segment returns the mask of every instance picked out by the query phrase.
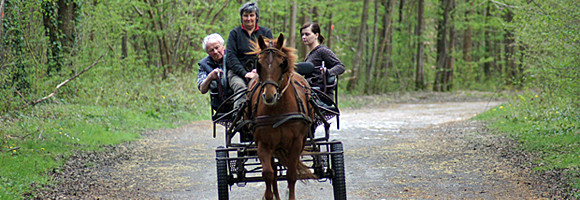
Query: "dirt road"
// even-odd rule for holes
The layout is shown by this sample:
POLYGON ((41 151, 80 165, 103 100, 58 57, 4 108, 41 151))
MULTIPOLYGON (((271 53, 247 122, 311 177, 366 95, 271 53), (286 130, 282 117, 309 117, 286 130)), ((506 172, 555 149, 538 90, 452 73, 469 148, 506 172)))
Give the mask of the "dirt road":
MULTIPOLYGON (((483 127, 480 123, 466 120, 498 103, 494 102, 452 102, 442 103, 391 104, 372 109, 342 110, 340 131, 333 125, 330 138, 343 141, 348 199, 540 199, 547 194, 538 190, 533 180, 526 176, 529 172, 514 166, 497 155, 499 137, 489 134, 482 134, 483 127)), ((212 138, 211 121, 201 121, 175 129, 150 132, 141 140, 117 149, 105 157, 116 161, 98 165, 83 172, 74 172, 66 176, 81 176, 85 178, 63 179, 63 185, 68 185, 69 189, 55 193, 57 198, 128 199, 217 199, 215 148, 223 144, 223 128, 218 128, 218 138, 212 138)), ((297 199, 332 199, 332 187, 330 182, 309 181, 297 184, 297 199)), ((231 186, 230 199, 260 199, 263 192, 264 183, 249 183, 245 187, 231 186)), ((286 188, 284 181, 279 183, 280 188, 286 188)))

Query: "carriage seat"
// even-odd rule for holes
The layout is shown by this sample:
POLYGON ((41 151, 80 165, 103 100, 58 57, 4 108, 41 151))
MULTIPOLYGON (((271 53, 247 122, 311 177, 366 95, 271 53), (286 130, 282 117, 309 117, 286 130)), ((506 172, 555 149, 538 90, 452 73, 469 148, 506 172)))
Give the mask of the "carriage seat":
POLYGON ((296 72, 304 76, 312 74, 315 70, 322 68, 322 75, 326 80, 324 86, 310 86, 314 89, 316 89, 324 92, 329 91, 335 91, 338 83, 338 79, 337 76, 332 76, 328 75, 327 70, 325 67, 321 66, 315 66, 311 63, 307 62, 296 63, 296 72))

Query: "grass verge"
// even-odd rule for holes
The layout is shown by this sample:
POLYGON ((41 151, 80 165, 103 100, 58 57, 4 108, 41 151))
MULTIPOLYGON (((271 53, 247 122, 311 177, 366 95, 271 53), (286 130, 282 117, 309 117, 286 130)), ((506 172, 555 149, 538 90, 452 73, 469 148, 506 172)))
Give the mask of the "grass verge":
POLYGON ((568 198, 576 199, 580 198, 580 130, 579 126, 580 118, 580 110, 571 103, 546 101, 546 97, 539 96, 535 94, 522 94, 515 97, 508 103, 497 106, 484 113, 479 115, 474 119, 482 120, 490 122, 489 128, 499 132, 504 133, 517 139, 523 151, 531 152, 538 156, 534 164, 535 170, 541 173, 552 170, 559 171, 564 175, 563 180, 567 181, 566 185, 570 188, 565 188, 568 198))
POLYGON ((209 99, 207 95, 202 95, 198 92, 191 74, 187 74, 180 77, 171 77, 167 80, 150 82, 146 78, 130 81, 107 82, 110 86, 96 87, 106 83, 93 84, 88 84, 82 80, 63 90, 56 98, 52 98, 46 102, 24 110, 5 113, 0 117, 0 140, 0 199, 23 199, 36 196, 33 192, 35 187, 53 183, 49 175, 50 171, 57 171, 70 155, 76 152, 103 151, 108 146, 139 139, 140 133, 153 129, 169 128, 196 120, 209 119, 209 99))
POLYGON ((30 195, 31 189, 34 185, 50 184, 50 178, 47 172, 58 169, 70 154, 76 151, 101 151, 103 146, 118 144, 140 138, 140 133, 149 129, 156 129, 176 126, 176 121, 190 121, 199 119, 203 117, 192 113, 177 112, 152 114, 128 108, 78 105, 61 105, 49 104, 36 107, 1 122, 3 127, 2 134, 0 160, 0 199, 21 199, 25 196, 30 195))

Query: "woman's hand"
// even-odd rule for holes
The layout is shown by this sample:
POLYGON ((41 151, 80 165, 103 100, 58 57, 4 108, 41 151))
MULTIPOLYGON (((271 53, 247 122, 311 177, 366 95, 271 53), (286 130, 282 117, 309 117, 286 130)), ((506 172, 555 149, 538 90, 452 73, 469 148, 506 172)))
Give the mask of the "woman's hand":
POLYGON ((257 76, 258 76, 256 69, 251 70, 253 71, 248 72, 245 76, 245 78, 250 79, 250 80, 257 76))

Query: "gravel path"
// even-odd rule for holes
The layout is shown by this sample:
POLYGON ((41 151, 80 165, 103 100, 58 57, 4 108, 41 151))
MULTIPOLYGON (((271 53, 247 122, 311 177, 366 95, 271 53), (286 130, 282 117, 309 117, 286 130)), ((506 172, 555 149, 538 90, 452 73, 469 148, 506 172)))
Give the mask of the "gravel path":
MULTIPOLYGON (((342 110, 340 130, 333 126, 330 137, 344 143, 347 190, 348 199, 559 199, 547 190, 545 184, 528 168, 520 165, 527 162, 521 153, 510 150, 511 140, 489 133, 481 123, 467 119, 500 103, 483 101, 430 102, 391 103, 377 106, 372 109, 367 108, 342 110)), ((147 132, 141 140, 113 148, 109 151, 100 153, 80 154, 72 158, 54 177, 60 183, 56 186, 45 187, 41 190, 43 198, 74 199, 217 199, 217 190, 215 160, 215 148, 224 144, 223 128, 218 126, 218 137, 212 138, 212 125, 210 121, 199 121, 175 129, 147 132)), ((328 182, 309 181, 297 184, 297 199, 332 199, 332 185, 328 182)), ((264 183, 249 183, 245 187, 231 186, 230 199, 260 199, 263 192, 264 183)), ((280 182, 279 186, 284 192, 285 182, 280 182)))

